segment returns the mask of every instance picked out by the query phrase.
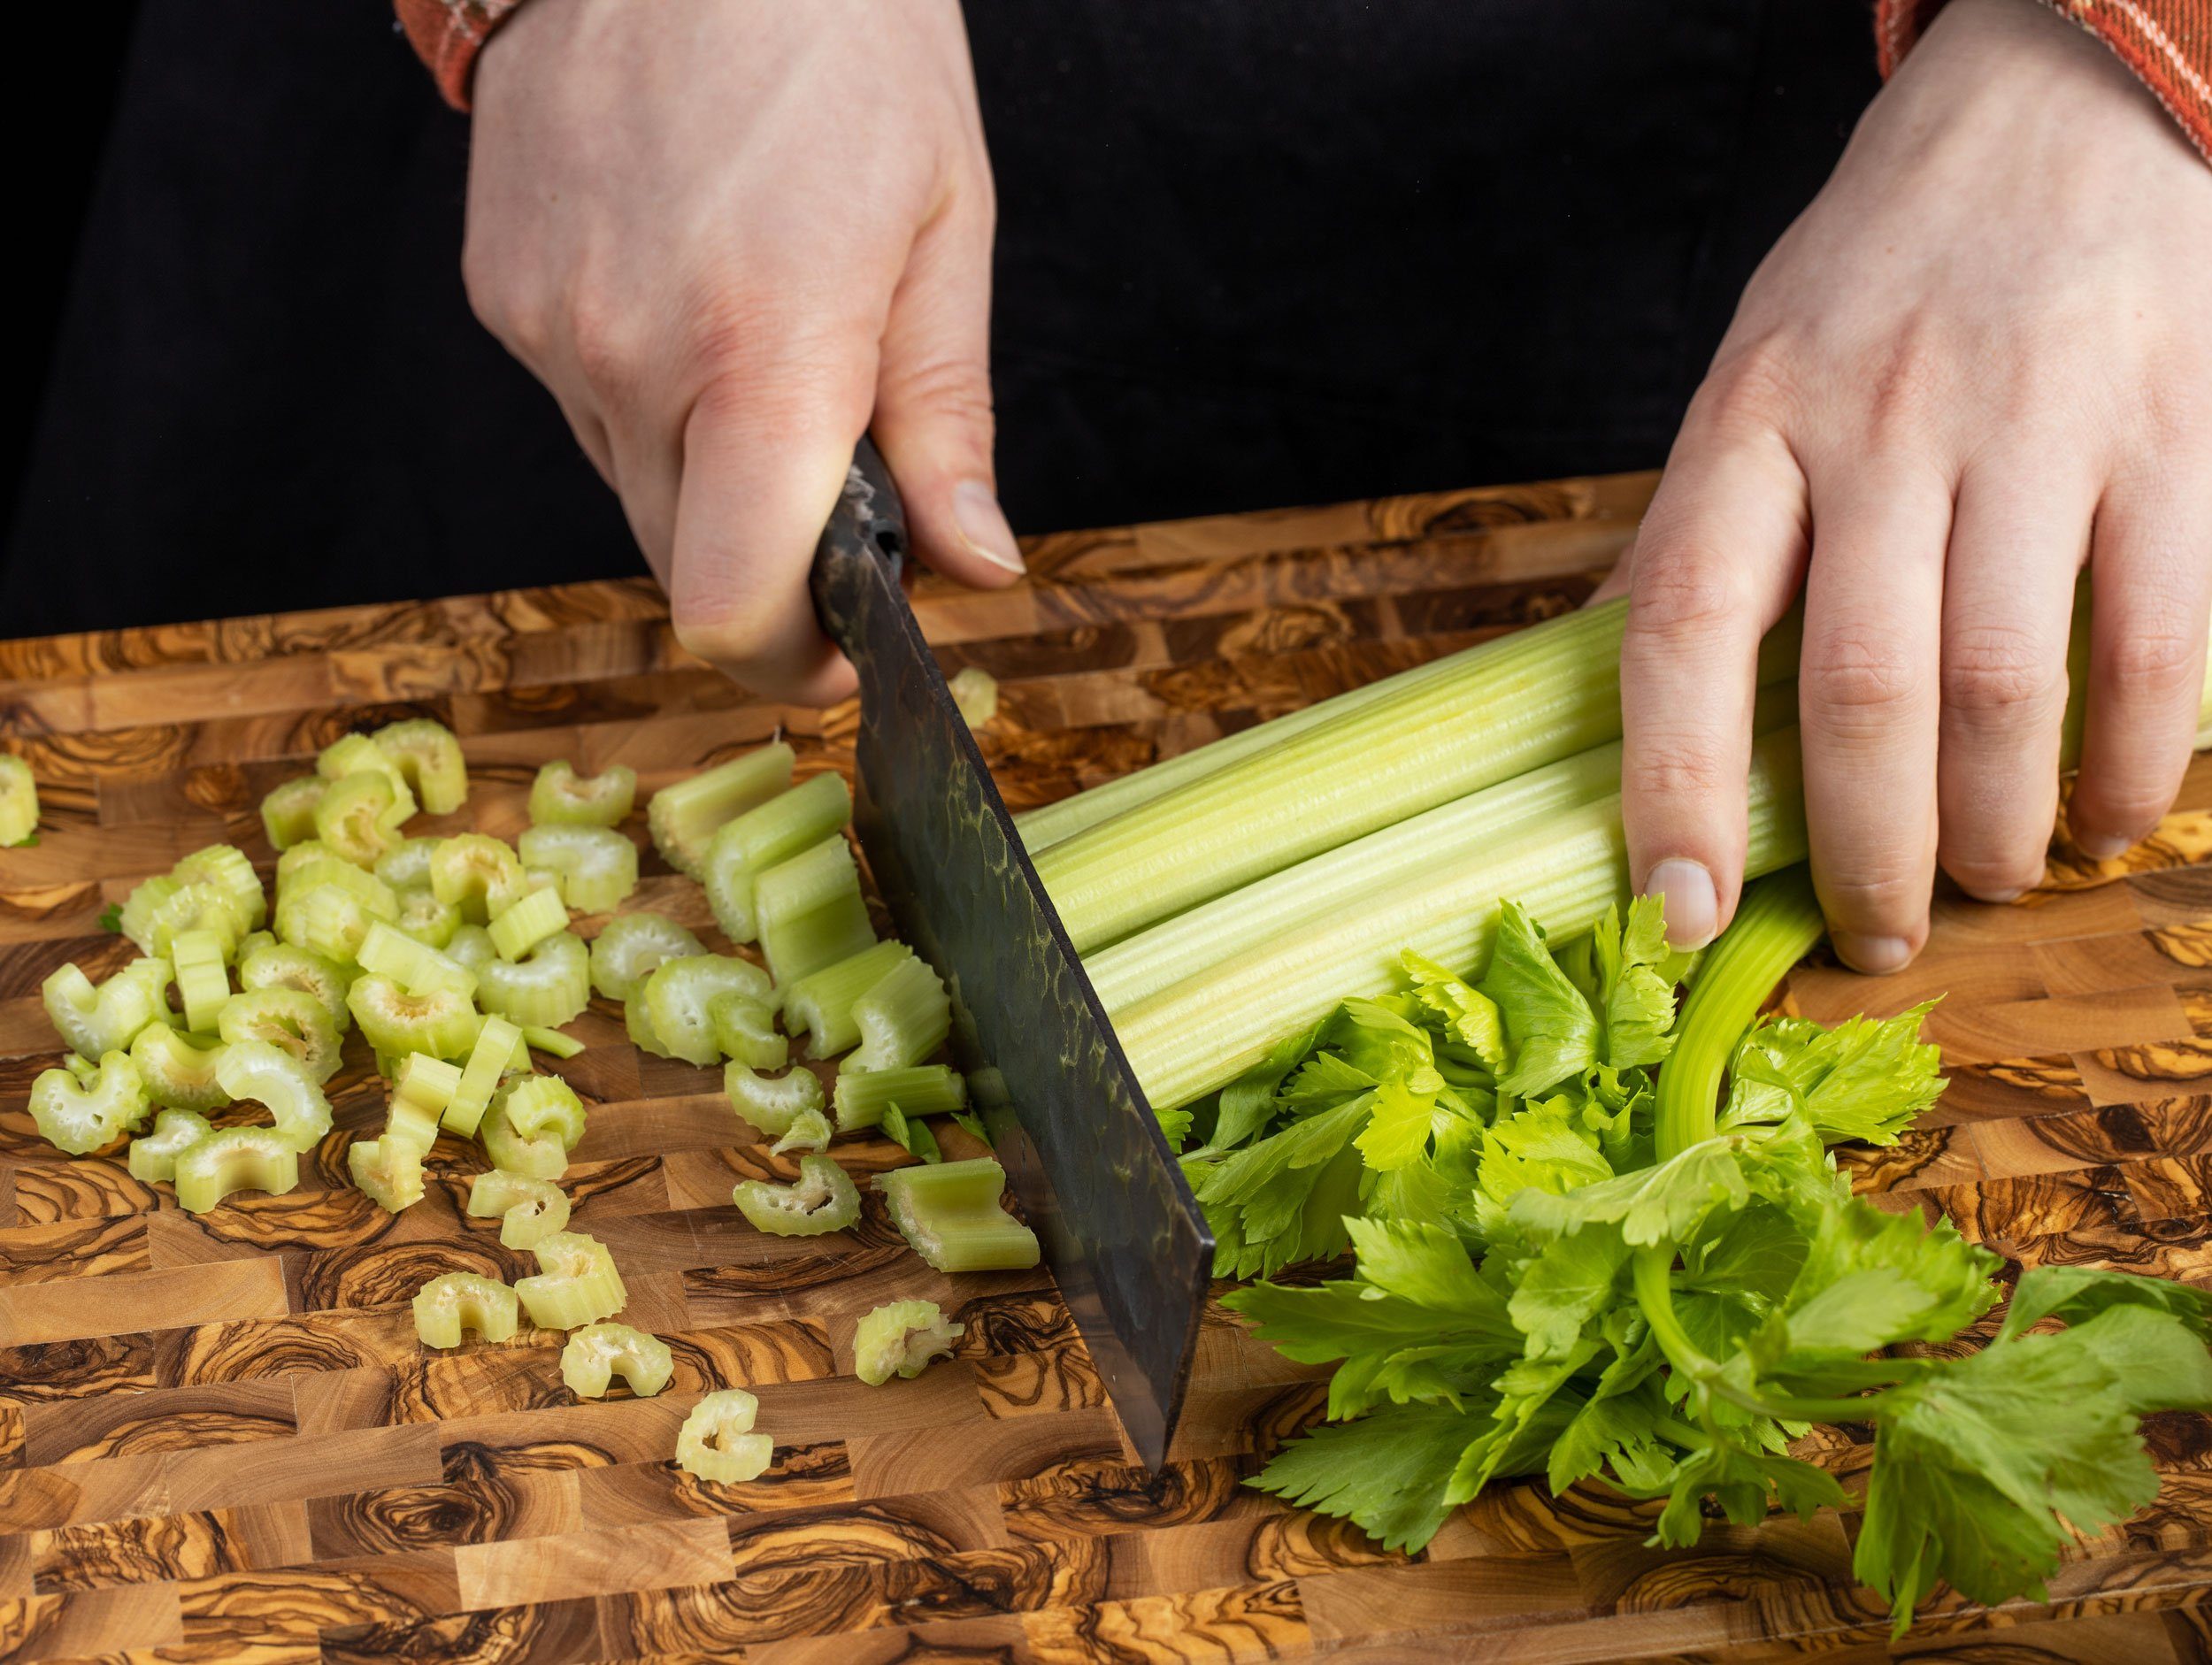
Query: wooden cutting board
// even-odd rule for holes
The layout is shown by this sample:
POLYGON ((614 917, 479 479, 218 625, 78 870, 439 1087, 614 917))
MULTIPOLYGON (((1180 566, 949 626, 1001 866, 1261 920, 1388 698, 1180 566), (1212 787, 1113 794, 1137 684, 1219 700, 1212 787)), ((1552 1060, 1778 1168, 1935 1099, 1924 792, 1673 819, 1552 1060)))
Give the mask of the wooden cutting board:
MULTIPOLYGON (((511 1275, 520 1260, 456 1208, 467 1160, 447 1145, 428 1200, 393 1219, 343 1183, 345 1145, 381 1124, 382 1091, 359 1060, 332 1083, 338 1124, 294 1193, 188 1217, 111 1159, 65 1160, 31 1132, 24 1094, 56 1054, 36 989, 65 959, 102 976, 131 953, 96 920, 135 880, 218 839, 271 860, 256 814, 261 794, 347 729, 421 712, 463 735, 475 790, 464 814, 410 829, 520 831, 527 781, 543 761, 633 765, 647 790, 784 729, 809 770, 844 766, 851 717, 753 706, 674 647, 657 591, 637 581, 0 644, 0 727, 35 767, 47 809, 40 844, 0 856, 0 1659, 583 1661, 685 1656, 768 1661, 1363 1660, 1892 1657, 1880 1608, 1849 1581, 1849 1517, 1714 1531, 1687 1554, 1644 1548, 1648 1514, 1594 1489, 1499 1488, 1410 1561, 1240 1486, 1265 1451, 1318 1413, 1320 1373, 1285 1363, 1222 1314, 1208 1325, 1184 1433, 1165 1472, 1136 1469, 1044 1273, 945 1278, 923 1269, 873 1213, 849 1236, 789 1241, 752 1233, 727 1202, 733 1181, 782 1166, 741 1134, 710 1074, 636 1053, 604 1008, 579 1020, 591 1049, 563 1069, 592 1104, 570 1181, 577 1226, 611 1245, 633 1295, 627 1318, 671 1339, 679 1371, 659 1399, 574 1402, 544 1337, 435 1354, 418 1347, 404 1302, 425 1277, 459 1262, 511 1275), (670 1462, 677 1424, 699 1392, 733 1382, 756 1387, 780 1457, 757 1483, 695 1485, 670 1462), (872 1390, 847 1374, 857 1316, 907 1294, 936 1298, 968 1325, 956 1361, 872 1390)), ((985 745, 1010 802, 1023 807, 1578 602, 1628 540, 1653 480, 1634 475, 1049 537, 1031 545, 1032 582, 986 595, 925 582, 918 602, 948 666, 982 665, 1002 687, 985 745)), ((1873 985, 1811 963, 1791 978, 1789 999, 1821 1017, 1949 993, 1934 1020, 1955 1083, 1926 1129, 1855 1166, 1900 1207, 1939 1209, 2016 1262, 2083 1262, 2203 1278, 2212 1131, 2211 880, 2212 774, 2200 767, 2159 841, 2102 869, 2055 866, 2047 887, 2009 909, 1944 902, 1931 950, 1907 976, 1873 985)), ((2212 1580, 2212 1423, 2170 1416, 2149 1430, 2166 1485, 2152 1512, 2081 1551, 2054 1584, 2052 1602, 1990 1612, 1940 1602, 1900 1653, 1994 1661, 2183 1661, 2212 1653, 2197 1607, 2212 1580)), ((706 922, 697 890, 649 856, 637 904, 706 922)), ((838 1147, 858 1171, 900 1157, 881 1141, 838 1147)), ((1866 1454, 1839 1432, 1821 1448, 1847 1475, 1866 1454)))

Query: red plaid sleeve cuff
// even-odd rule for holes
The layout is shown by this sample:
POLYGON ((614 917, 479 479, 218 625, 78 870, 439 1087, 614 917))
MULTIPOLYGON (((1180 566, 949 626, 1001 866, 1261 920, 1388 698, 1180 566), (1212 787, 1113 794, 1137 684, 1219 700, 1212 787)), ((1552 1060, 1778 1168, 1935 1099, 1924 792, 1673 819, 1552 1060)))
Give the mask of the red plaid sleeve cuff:
MULTIPOLYGON (((2212 162, 2212 0, 2046 0, 2053 8, 2093 34, 2116 53, 2179 122, 2200 152, 2212 162)), ((1877 0, 1878 54, 1884 76, 1893 73, 1944 0, 1877 0)))
POLYGON ((404 31, 447 100, 457 109, 468 109, 471 81, 477 55, 492 31, 521 4, 521 0, 396 0, 397 15, 404 31))

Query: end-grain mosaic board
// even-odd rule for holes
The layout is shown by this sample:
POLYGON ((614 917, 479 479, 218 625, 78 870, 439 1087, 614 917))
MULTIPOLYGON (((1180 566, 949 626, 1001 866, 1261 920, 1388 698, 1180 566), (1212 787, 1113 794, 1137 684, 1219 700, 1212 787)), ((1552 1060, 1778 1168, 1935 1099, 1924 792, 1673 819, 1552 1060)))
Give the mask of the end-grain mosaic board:
MULTIPOLYGON (((1648 1513, 1594 1489, 1499 1488, 1410 1561, 1240 1486, 1265 1451, 1318 1413, 1318 1372, 1285 1363, 1219 1312, 1207 1326, 1185 1430, 1164 1473, 1137 1469, 1043 1272, 945 1279, 920 1266, 872 1210, 849 1235, 785 1240, 754 1234, 727 1204, 733 1180, 780 1169, 729 1114, 712 1074, 636 1053, 604 1009, 579 1020, 591 1049, 561 1068, 592 1106, 570 1177, 577 1225, 612 1246, 632 1294, 625 1319, 670 1338, 678 1375, 660 1399, 574 1402, 546 1337, 442 1354, 419 1349, 404 1301, 426 1276, 459 1262, 511 1276, 518 1260, 457 1209, 463 1159, 449 1143, 428 1200, 393 1219, 344 1184, 344 1146, 381 1122, 381 1088, 358 1062, 331 1084, 338 1124, 293 1193, 188 1216, 112 1161, 63 1159, 31 1132, 24 1093, 56 1055, 36 989, 64 959, 101 976, 131 952, 96 920, 135 880, 218 839, 271 861, 255 812, 261 794, 346 729, 419 712, 462 735, 475 789, 464 814, 409 830, 518 832, 538 764, 634 765, 647 790, 784 728, 808 770, 844 767, 850 717, 756 707, 674 648, 657 593, 641 581, 0 644, 0 740, 32 761, 47 809, 41 842, 0 859, 0 1659, 584 1661, 693 1658, 857 1665, 880 1661, 1612 1660, 1901 1657, 2172 1665, 2212 1657, 2198 1605, 2212 1584, 2212 1423, 2166 1416, 2149 1429, 2165 1485, 2154 1510, 2076 1555, 2042 1607, 1939 1606, 1894 1650, 1879 1608, 1848 1579, 1849 1517, 1714 1531, 1691 1553, 1644 1548, 1648 1513), (779 1461, 755 1484, 695 1485, 669 1461, 678 1423, 707 1386, 755 1385, 779 1461), (956 1359, 878 1391, 848 1373, 857 1316, 908 1294, 937 1299, 968 1325, 956 1359)), ((1652 483, 1638 475, 1058 536, 1031 545, 1032 581, 987 595, 925 583, 918 602, 949 667, 981 664, 1002 687, 985 749, 1017 809, 1578 602, 1628 540, 1652 483)), ((2212 770, 2201 762, 2158 842, 2101 870, 2055 864, 2047 886, 2009 909, 1944 902, 1931 950, 1909 974, 1872 985, 1816 963, 1793 975, 1786 998, 1824 1018, 1949 992, 1933 1021, 1955 1080, 1931 1126, 1858 1170, 1900 1207, 1940 1210, 2016 1262, 2102 1263, 2200 1279, 2212 1270, 2212 770)), ((708 925, 698 893, 648 854, 637 902, 708 925)), ((863 1173, 901 1157, 894 1146, 842 1143, 839 1157, 863 1173)), ((1843 1431, 1821 1449, 1847 1475, 1866 1454, 1843 1431)))

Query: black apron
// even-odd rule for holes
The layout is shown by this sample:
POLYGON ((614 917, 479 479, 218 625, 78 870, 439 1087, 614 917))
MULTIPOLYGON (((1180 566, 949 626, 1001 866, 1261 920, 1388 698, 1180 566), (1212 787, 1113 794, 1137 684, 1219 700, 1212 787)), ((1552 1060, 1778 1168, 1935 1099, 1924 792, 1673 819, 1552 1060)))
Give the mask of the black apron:
MULTIPOLYGON (((1002 203, 994 340, 1003 500, 1018 529, 1038 530, 1655 464, 1755 261, 1822 181, 1876 83, 1864 0, 969 0, 968 14, 1002 203)), ((618 506, 575 447, 549 395, 472 321, 457 277, 468 124, 440 104, 379 0, 142 0, 0 570, 0 620, 16 635, 553 582, 641 571, 618 506)))

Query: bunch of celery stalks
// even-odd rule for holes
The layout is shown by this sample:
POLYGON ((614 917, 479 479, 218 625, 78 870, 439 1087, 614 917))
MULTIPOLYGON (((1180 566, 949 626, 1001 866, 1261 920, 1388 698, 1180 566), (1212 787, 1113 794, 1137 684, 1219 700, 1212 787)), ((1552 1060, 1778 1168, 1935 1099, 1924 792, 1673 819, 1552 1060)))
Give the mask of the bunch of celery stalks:
MULTIPOLYGON (((1279 1450, 1251 1482, 1417 1549, 1494 1479, 1537 1473, 1556 1491, 1586 1479, 1650 1502, 1655 1543, 1693 1544, 1710 1514, 1750 1523, 1776 1508, 1862 1508, 1854 1570, 1892 1604, 1900 1632, 1937 1583, 1987 1603, 2039 1592, 2073 1541, 2133 1514, 2158 1491, 2138 1420, 2156 1408, 2212 1409, 2212 1297, 2184 1285, 2071 1264, 2027 1270, 1978 1350, 1947 1347, 1998 1304, 2001 1262, 1955 1231, 1854 1200, 1830 1147, 1895 1141, 1942 1091, 1938 1049, 1918 1039, 1926 1009, 1832 1027, 1761 1012, 1782 976, 1821 939, 1800 789, 1794 618, 1762 646, 1749 786, 1748 889, 1732 927, 1700 955, 1671 954, 1657 901, 1630 901, 1619 792, 1621 602, 1562 617, 1281 717, 1021 817, 1020 833, 1217 1239, 1217 1273, 1247 1279, 1336 1261, 1335 1276, 1253 1283, 1226 1298, 1292 1358, 1334 1364, 1325 1423, 1279 1450), (1874 1431, 1865 1496, 1847 1497, 1833 1461, 1874 1431)), ((2077 611, 2071 684, 2081 687, 2086 632, 2077 611)), ((2064 747, 2078 752, 2078 691, 2064 747)))

